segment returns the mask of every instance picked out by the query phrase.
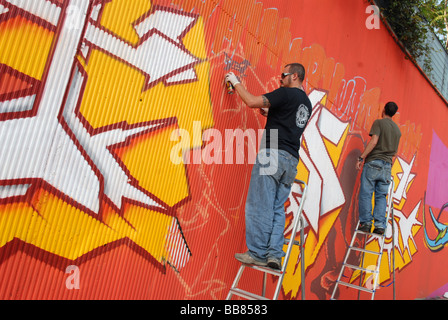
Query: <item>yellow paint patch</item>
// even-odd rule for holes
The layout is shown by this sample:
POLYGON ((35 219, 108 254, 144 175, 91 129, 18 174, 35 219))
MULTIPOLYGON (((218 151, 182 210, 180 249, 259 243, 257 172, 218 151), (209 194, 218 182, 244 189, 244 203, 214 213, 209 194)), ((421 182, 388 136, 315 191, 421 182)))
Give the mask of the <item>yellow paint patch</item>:
POLYGON ((152 193, 170 206, 174 205, 187 197, 189 193, 188 184, 185 167, 183 163, 175 164, 170 160, 170 155, 172 148, 178 143, 170 140, 171 133, 177 127, 171 126, 150 134, 146 138, 136 139, 128 146, 118 153, 132 176, 139 177, 139 185, 152 193), (175 181, 175 183, 161 183, 161 181, 175 181))
POLYGON ((0 24, 0 63, 5 64, 18 71, 36 79, 41 81, 48 57, 54 37, 54 33, 23 18, 16 17, 8 20, 0 24))

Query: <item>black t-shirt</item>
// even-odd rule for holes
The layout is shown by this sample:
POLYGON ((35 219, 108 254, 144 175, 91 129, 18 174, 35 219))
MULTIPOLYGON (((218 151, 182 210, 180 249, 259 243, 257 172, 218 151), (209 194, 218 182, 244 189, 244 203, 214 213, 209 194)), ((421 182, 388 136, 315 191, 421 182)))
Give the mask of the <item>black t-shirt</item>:
POLYGON ((292 88, 282 87, 274 91, 263 95, 269 100, 271 106, 267 118, 267 122, 265 128, 266 148, 275 148, 275 144, 271 146, 272 134, 271 129, 278 129, 278 149, 287 151, 299 160, 300 140, 301 136, 312 113, 312 106, 310 101, 305 92, 297 88, 292 88))

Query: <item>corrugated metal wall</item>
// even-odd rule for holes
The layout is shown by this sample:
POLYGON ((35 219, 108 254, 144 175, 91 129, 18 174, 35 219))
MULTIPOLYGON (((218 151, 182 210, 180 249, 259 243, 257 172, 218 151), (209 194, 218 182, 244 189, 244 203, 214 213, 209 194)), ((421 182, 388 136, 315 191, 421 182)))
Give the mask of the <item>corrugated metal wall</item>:
MULTIPOLYGON (((448 55, 447 51, 439 40, 434 33, 430 32, 428 34, 428 43, 431 48, 433 48, 430 53, 431 65, 432 70, 429 73, 429 77, 446 100, 448 100, 448 82, 447 78, 448 68, 448 55)), ((420 66, 424 66, 424 62, 422 58, 419 62, 420 66)))
MULTIPOLYGON (((389 234, 377 297, 391 299, 391 252, 396 251, 398 299, 438 296, 448 282, 444 264, 447 195, 439 181, 447 173, 448 134, 447 130, 448 108, 392 39, 383 24, 371 30, 366 23, 370 17, 367 1, 255 0, 0 0, 0 299, 225 299, 238 267, 233 253, 245 251, 244 206, 252 164, 265 118, 246 107, 236 95, 228 95, 222 79, 227 71, 234 71, 253 94, 262 94, 278 87, 278 75, 286 63, 300 61, 307 68, 306 89, 314 105, 313 117, 305 132, 297 178, 308 182, 312 192, 306 203, 305 286, 307 299, 328 299, 357 219, 356 204, 359 176, 353 165, 367 140, 370 126, 380 114, 383 103, 394 99, 401 109, 396 119, 404 136, 394 166, 397 245, 392 247, 389 234)), ((282 287, 281 299, 301 299, 300 253, 295 250, 282 287)), ((262 277, 251 273, 242 285, 260 291, 262 277)), ((285 204, 288 224, 294 213, 294 197, 285 204)), ((340 298, 353 298, 351 292, 340 291, 340 298)), ((273 289, 273 279, 268 280, 268 292, 273 289)))

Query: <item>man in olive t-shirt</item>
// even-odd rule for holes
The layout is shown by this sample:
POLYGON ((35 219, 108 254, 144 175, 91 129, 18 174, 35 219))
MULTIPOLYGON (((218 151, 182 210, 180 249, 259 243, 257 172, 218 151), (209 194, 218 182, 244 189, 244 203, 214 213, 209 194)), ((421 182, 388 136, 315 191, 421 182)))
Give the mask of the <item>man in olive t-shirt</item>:
POLYGON ((373 160, 378 159, 385 161, 392 164, 392 159, 395 155, 398 149, 401 133, 398 127, 393 120, 389 117, 384 117, 383 119, 379 119, 374 122, 370 131, 369 135, 373 137, 374 135, 378 136, 378 141, 374 149, 366 156, 365 164, 373 160))
POLYGON ((391 173, 392 159, 396 155, 401 135, 399 128, 392 119, 399 107, 393 102, 388 102, 383 109, 382 118, 375 121, 372 126, 369 134, 371 138, 364 151, 359 158, 356 167, 359 171, 365 158, 365 164, 361 176, 360 189, 358 199, 358 203, 360 223, 359 230, 366 232, 370 232, 372 223, 372 214, 374 222, 374 233, 383 235, 386 228, 386 206, 387 208, 386 198, 391 180, 391 173), (375 205, 372 213, 372 198, 373 192, 375 195, 375 205))

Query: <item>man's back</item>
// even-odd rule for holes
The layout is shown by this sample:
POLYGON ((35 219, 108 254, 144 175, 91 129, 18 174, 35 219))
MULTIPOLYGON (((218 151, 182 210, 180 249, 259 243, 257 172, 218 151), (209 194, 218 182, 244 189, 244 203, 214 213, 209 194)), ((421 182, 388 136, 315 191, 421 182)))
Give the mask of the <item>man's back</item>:
POLYGON ((378 159, 383 160, 391 164, 393 156, 397 153, 398 149, 399 142, 401 137, 401 133, 398 127, 392 119, 388 118, 384 118, 375 121, 371 128, 370 135, 375 135, 379 136, 377 144, 373 150, 369 154, 366 159, 366 163, 373 160, 378 159))
POLYGON ((271 105, 269 112, 265 129, 267 138, 266 142, 269 147, 270 143, 270 129, 278 130, 278 149, 287 151, 298 159, 299 158, 300 138, 312 113, 312 106, 310 101, 306 94, 303 90, 296 88, 290 88, 282 87, 272 92, 265 94, 271 105))

